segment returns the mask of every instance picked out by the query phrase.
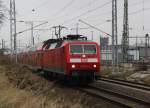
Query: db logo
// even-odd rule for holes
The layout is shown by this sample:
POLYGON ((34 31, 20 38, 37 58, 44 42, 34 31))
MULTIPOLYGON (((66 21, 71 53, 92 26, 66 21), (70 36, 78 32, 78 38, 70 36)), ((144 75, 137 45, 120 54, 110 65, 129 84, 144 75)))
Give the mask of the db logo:
POLYGON ((81 62, 88 62, 88 59, 83 58, 82 57, 81 62))

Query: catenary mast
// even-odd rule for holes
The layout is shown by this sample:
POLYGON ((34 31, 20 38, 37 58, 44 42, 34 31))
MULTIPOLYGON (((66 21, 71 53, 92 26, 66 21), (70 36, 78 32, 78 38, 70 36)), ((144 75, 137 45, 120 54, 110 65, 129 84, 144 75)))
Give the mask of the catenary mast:
POLYGON ((118 69, 118 45, 117 47, 118 43, 118 37, 117 22, 117 0, 112 0, 112 67, 113 71, 112 69, 113 73, 119 69, 116 70, 116 66, 118 69))
POLYGON ((124 0, 124 13, 123 26, 123 30, 122 43, 122 48, 123 62, 126 63, 128 62, 128 54, 129 40, 129 30, 128 17, 128 0, 124 0))

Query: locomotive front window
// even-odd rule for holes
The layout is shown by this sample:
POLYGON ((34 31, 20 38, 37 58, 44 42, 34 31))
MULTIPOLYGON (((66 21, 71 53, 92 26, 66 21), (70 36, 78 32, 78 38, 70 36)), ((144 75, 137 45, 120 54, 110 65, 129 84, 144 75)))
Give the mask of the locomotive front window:
POLYGON ((96 54, 96 45, 71 45, 70 48, 70 53, 73 54, 96 54))
POLYGON ((84 53, 87 54, 96 54, 96 46, 94 45, 84 45, 84 53))
POLYGON ((83 53, 83 50, 82 45, 71 45, 70 48, 70 53, 72 54, 76 53, 74 54, 77 54, 83 53))

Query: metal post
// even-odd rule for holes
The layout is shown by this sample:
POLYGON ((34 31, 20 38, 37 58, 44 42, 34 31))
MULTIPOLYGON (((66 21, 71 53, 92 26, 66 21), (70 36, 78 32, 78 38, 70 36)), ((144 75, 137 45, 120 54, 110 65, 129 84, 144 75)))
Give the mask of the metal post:
POLYGON ((94 31, 91 31, 91 37, 92 35, 91 40, 93 40, 93 37, 94 31))
POLYGON ((114 66, 115 63, 115 57, 114 53, 115 55, 114 50, 114 0, 112 0, 112 71, 114 74, 115 70, 114 71, 115 64, 114 66))
POLYGON ((15 4, 15 0, 10 0, 10 39, 11 43, 10 41, 11 45, 11 54, 12 56, 12 52, 14 49, 15 56, 15 60, 17 64, 17 52, 16 39, 16 17, 15 4), (14 47, 12 47, 13 46, 12 43, 14 44, 14 47), (13 41, 15 42, 12 42, 13 41))
POLYGON ((77 23, 76 27, 77 25, 76 29, 76 33, 78 36, 79 32, 78 34, 79 28, 79 23, 77 23))
POLYGON ((137 55, 138 51, 137 40, 137 35, 136 37, 136 61, 138 61, 138 56, 137 55))
POLYGON ((117 0, 115 0, 115 40, 116 44, 115 42, 116 49, 115 47, 115 52, 116 58, 115 56, 116 60, 116 65, 117 71, 116 69, 117 73, 119 71, 118 68, 118 31, 117 26, 118 28, 117 23, 117 0))
POLYGON ((117 72, 118 70, 118 46, 117 48, 118 43, 117 28, 117 0, 112 0, 112 72, 114 73, 116 69, 114 68, 117 67, 117 72))
POLYGON ((3 38, 2 40, 2 49, 5 47, 3 46, 4 44, 3 38))
POLYGON ((6 41, 4 39, 3 46, 4 50, 6 48, 5 45, 6 41))
POLYGON ((14 46, 15 56, 15 60, 17 64, 17 49, 16 36, 17 36, 16 33, 16 11, 15 7, 16 9, 15 4, 15 0, 13 0, 14 8, 14 27, 15 25, 14 30, 14 46))
POLYGON ((123 30, 122 43, 122 48, 123 62, 126 63, 127 63, 128 59, 128 54, 129 40, 129 30, 128 17, 128 0, 124 0, 124 13, 123 26, 123 30))
POLYGON ((34 44, 34 37, 33 34, 34 36, 33 29, 33 25, 34 27, 33 22, 31 22, 31 46, 35 45, 34 44))
POLYGON ((59 38, 61 38, 61 29, 62 29, 60 25, 59 26, 59 38))
POLYGON ((148 58, 148 39, 149 35, 147 34, 146 33, 145 40, 145 57, 146 61, 148 58))
POLYGON ((12 44, 13 38, 13 34, 12 25, 13 25, 12 21, 13 17, 12 19, 13 16, 12 15, 13 11, 12 6, 12 0, 10 0, 10 13, 9 11, 10 17, 10 48, 11 54, 10 61, 12 61, 13 47, 13 42, 12 44))

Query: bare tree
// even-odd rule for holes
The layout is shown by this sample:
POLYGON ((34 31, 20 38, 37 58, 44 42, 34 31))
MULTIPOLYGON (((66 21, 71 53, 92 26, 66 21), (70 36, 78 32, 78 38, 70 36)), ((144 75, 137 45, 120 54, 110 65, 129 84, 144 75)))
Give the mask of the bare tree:
POLYGON ((3 5, 3 4, 2 0, 0 0, 0 27, 1 27, 3 23, 5 18, 6 18, 5 13, 5 12, 9 10, 3 5))

